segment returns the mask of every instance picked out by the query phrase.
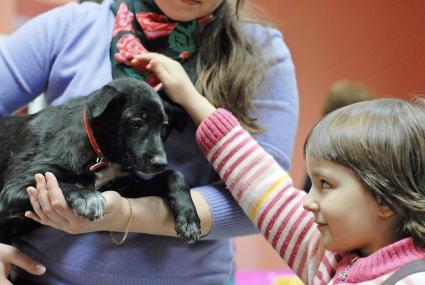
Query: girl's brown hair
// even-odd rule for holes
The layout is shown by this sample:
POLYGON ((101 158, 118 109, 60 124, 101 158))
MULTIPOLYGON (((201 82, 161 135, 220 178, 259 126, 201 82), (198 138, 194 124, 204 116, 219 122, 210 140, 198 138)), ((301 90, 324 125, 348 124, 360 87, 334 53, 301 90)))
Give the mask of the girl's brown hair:
POLYGON ((256 123, 255 118, 250 117, 248 111, 253 109, 252 96, 258 88, 263 79, 266 68, 266 61, 262 59, 263 57, 261 49, 247 39, 243 30, 242 23, 239 17, 239 13, 245 1, 241 0, 232 1, 233 5, 228 1, 224 0, 216 12, 214 21, 207 25, 197 39, 198 53, 197 61, 198 79, 196 83, 197 88, 215 107, 223 107, 231 111, 240 121, 243 126, 251 133, 257 133, 261 130, 260 126, 256 123))
POLYGON ((412 237, 416 245, 425 248, 425 122, 425 100, 418 100, 413 103, 397 99, 380 99, 357 103, 339 109, 329 114, 317 124, 309 134, 304 147, 304 154, 308 154, 310 157, 328 160, 339 164, 351 169, 362 183, 379 203, 388 205, 398 216, 400 222, 396 232, 402 237, 412 237))

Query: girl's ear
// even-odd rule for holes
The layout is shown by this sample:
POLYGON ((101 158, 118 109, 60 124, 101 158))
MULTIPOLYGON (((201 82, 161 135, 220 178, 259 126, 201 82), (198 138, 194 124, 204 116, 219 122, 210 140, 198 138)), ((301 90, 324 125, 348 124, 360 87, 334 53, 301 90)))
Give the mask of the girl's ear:
POLYGON ((378 215, 382 218, 388 218, 394 216, 396 214, 387 204, 383 203, 380 205, 379 206, 379 210, 378 215))

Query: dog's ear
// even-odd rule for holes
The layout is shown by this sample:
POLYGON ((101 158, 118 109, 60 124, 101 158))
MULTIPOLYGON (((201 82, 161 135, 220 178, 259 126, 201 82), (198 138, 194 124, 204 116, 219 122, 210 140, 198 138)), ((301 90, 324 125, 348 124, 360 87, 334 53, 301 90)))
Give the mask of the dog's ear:
POLYGON ((88 101, 87 106, 91 114, 91 118, 95 118, 99 117, 103 114, 111 107, 118 108, 125 103, 126 97, 124 93, 117 91, 113 86, 107 85, 89 95, 91 97, 88 101))

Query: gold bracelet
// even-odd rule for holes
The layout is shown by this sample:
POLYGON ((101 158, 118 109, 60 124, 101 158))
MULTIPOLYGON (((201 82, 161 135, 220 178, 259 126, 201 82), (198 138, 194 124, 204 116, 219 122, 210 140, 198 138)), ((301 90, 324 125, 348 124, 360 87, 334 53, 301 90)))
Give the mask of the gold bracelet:
POLYGON ((117 241, 113 233, 114 232, 110 232, 111 238, 113 242, 117 245, 119 245, 123 244, 126 239, 128 235, 130 226, 132 221, 133 213, 133 209, 131 200, 127 198, 124 198, 127 200, 129 208, 129 212, 128 221, 125 230, 124 235, 120 241, 117 241))

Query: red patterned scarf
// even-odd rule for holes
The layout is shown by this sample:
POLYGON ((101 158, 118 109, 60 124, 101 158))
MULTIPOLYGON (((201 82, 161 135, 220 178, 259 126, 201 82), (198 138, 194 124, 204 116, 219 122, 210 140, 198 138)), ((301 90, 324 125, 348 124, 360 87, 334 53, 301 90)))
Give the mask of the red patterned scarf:
POLYGON ((135 57, 149 51, 160 53, 170 57, 182 63, 183 66, 193 81, 196 79, 194 64, 190 56, 196 52, 196 47, 194 39, 194 34, 201 31, 201 27, 213 19, 212 15, 207 16, 187 22, 176 22, 171 20, 161 12, 155 4, 153 0, 117 0, 112 5, 112 9, 116 17, 112 38, 111 48, 112 74, 113 78, 125 77, 129 76, 135 78, 145 81, 155 88, 159 83, 158 79, 151 73, 143 68, 134 69, 130 64, 131 60, 135 57))

